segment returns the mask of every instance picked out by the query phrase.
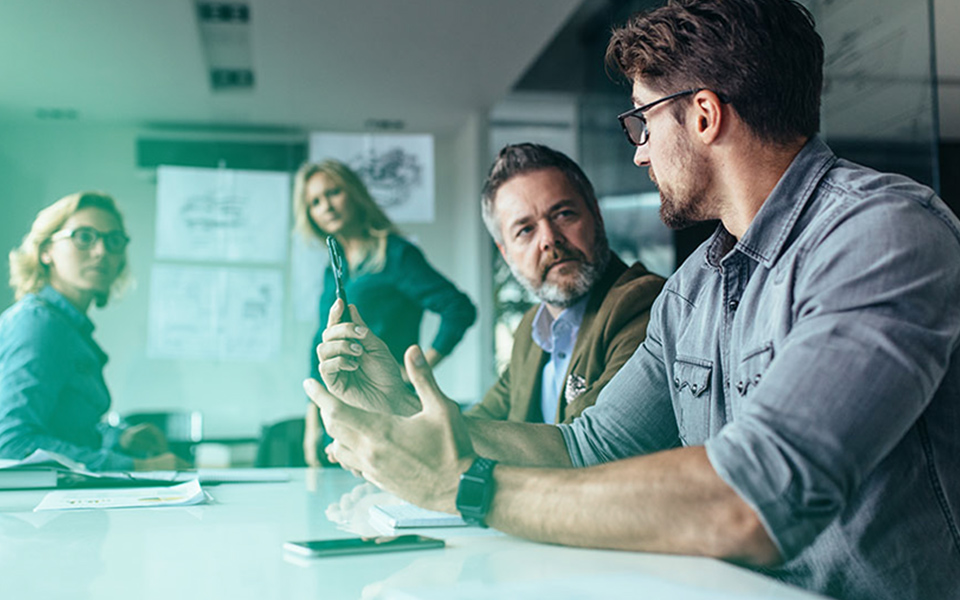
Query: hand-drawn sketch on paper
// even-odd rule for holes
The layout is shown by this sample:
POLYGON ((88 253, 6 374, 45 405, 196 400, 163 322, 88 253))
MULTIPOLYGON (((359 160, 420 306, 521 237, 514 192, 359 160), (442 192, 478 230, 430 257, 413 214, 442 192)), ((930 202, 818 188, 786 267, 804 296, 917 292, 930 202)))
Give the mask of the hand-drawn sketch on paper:
POLYGON ((432 222, 434 218, 434 147, 432 135, 392 134, 347 134, 313 133, 310 138, 310 160, 317 162, 332 158, 345 163, 361 177, 375 200, 394 222, 432 222))
POLYGON ((148 354, 151 358, 231 360, 266 360, 277 356, 280 351, 282 326, 283 282, 282 272, 278 269, 165 265, 159 264, 152 268, 148 333, 148 354))
POLYGON ((290 199, 290 177, 288 173, 161 166, 158 170, 156 236, 156 258, 163 259, 261 263, 280 263, 285 261, 290 199))

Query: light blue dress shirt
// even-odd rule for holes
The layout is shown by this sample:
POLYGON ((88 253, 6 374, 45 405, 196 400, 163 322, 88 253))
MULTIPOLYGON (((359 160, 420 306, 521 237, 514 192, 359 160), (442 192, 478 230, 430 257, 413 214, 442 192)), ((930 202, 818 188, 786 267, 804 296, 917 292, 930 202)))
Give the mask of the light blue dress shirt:
POLYGON ((0 315, 0 458, 21 459, 38 449, 56 452, 83 464, 90 470, 131 470, 134 465, 132 458, 114 450, 119 431, 101 422, 102 417, 109 409, 111 401, 102 373, 108 357, 92 338, 93 323, 52 287, 47 286, 36 294, 28 294, 0 315))
POLYGON ((555 320, 545 305, 541 304, 534 319, 532 330, 532 340, 551 356, 542 369, 541 383, 541 407, 543 422, 551 424, 556 422, 558 404, 579 330, 585 311, 588 298, 587 296, 572 306, 565 308, 555 320))
POLYGON ((813 138, 798 154, 739 241, 721 227, 671 277, 654 305, 645 342, 576 422, 561 429, 574 465, 594 464, 683 444, 704 446, 713 468, 758 515, 786 562, 767 573, 799 586, 845 600, 960 599, 960 251, 960 223, 933 191, 902 176, 879 173, 837 158, 822 141, 813 138))

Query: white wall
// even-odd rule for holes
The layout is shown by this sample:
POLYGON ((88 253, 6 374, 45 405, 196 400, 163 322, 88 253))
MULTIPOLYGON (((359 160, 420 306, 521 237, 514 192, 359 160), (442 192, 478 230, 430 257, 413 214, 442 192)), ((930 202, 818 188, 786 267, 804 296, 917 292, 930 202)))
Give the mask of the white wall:
MULTIPOLYGON (((138 286, 103 310, 90 310, 97 329, 94 336, 111 358, 105 373, 117 409, 122 413, 141 410, 200 410, 204 414, 206 436, 256 436, 262 423, 302 413, 305 400, 300 384, 308 368, 308 347, 316 326, 295 322, 289 293, 284 312, 284 327, 281 356, 265 363, 165 360, 147 359, 146 346, 150 271, 153 261, 155 198, 155 176, 136 168, 135 145, 140 130, 133 126, 75 122, 33 122, 0 124, 0 248, 7 250, 17 245, 40 208, 73 191, 102 190, 115 196, 123 209, 131 237, 130 264, 138 286)), ((402 227, 405 233, 417 237, 429 259, 477 303, 482 317, 437 373, 442 388, 457 401, 475 401, 492 379, 491 346, 489 331, 489 245, 479 217, 478 197, 485 153, 485 122, 478 116, 466 122, 459 132, 436 138, 437 222, 402 227)), ((13 292, 6 286, 0 293, 0 309, 13 303, 13 292)), ((427 340, 437 327, 436 319, 427 319, 424 328, 427 340)))
MULTIPOLYGON (((480 191, 488 164, 486 158, 487 121, 475 114, 464 125, 456 135, 436 138, 437 189, 436 223, 429 225, 404 224, 400 228, 403 233, 416 237, 432 264, 465 291, 478 308, 478 319, 451 356, 442 363, 437 372, 438 383, 447 395, 461 403, 476 402, 493 382, 492 337, 492 289, 490 240, 482 221, 480 211, 480 191)), ((427 314, 421 338, 426 342, 432 339, 439 322, 435 315, 427 314)))

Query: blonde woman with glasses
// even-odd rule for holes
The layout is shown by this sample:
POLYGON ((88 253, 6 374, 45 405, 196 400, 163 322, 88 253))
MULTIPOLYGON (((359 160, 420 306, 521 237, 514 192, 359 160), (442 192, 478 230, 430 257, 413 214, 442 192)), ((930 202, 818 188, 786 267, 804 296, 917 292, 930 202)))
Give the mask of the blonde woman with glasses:
POLYGON ((169 451, 163 434, 152 425, 138 425, 124 429, 112 427, 101 421, 112 402, 101 372, 108 358, 91 336, 95 327, 87 315, 91 303, 104 308, 113 292, 121 288, 127 278, 126 247, 130 241, 115 201, 110 196, 91 192, 70 194, 40 212, 20 246, 10 252, 10 282, 18 301, 0 316, 0 458, 23 459, 37 449, 55 452, 85 465, 90 470, 149 470, 178 468, 188 465, 169 451))

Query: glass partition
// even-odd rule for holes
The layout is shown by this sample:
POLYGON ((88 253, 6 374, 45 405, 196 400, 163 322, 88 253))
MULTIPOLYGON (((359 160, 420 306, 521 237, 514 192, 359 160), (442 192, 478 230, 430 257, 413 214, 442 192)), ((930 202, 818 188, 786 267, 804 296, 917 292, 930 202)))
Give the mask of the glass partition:
POLYGON ((931 27, 933 12, 931 0, 807 0, 804 4, 812 11, 825 45, 824 89, 822 111, 822 135, 839 156, 884 171, 899 172, 938 190, 939 185, 938 152, 939 132, 934 47, 931 27))
MULTIPOLYGON (((822 136, 839 156, 883 171, 898 172, 938 189, 938 115, 934 47, 931 27, 933 16, 932 0, 804 0, 814 17, 825 45, 825 78, 822 108, 822 136)), ((632 164, 633 148, 626 143, 615 116, 630 107, 630 90, 625 82, 611 79, 604 70, 603 57, 611 27, 625 22, 634 12, 663 3, 649 0, 588 2, 568 27, 576 30, 561 33, 523 78, 516 90, 528 96, 574 98, 576 113, 567 117, 561 133, 565 151, 572 143, 575 157, 593 183, 601 202, 612 247, 625 261, 641 260, 653 271, 667 276, 715 229, 715 223, 705 223, 683 231, 671 232, 659 221, 656 189, 646 172, 632 164), (587 58, 571 62, 573 55, 587 58)), ((495 270, 495 318, 497 325, 497 359, 501 366, 509 356, 513 332, 524 310, 536 301, 517 286, 497 254, 495 270)), ((522 130, 515 120, 512 133, 541 135, 528 140, 555 143, 560 129, 522 130)), ((495 153, 505 138, 497 119, 491 118, 491 153, 495 153)), ((538 112, 529 102, 524 105, 530 115, 538 112)))

